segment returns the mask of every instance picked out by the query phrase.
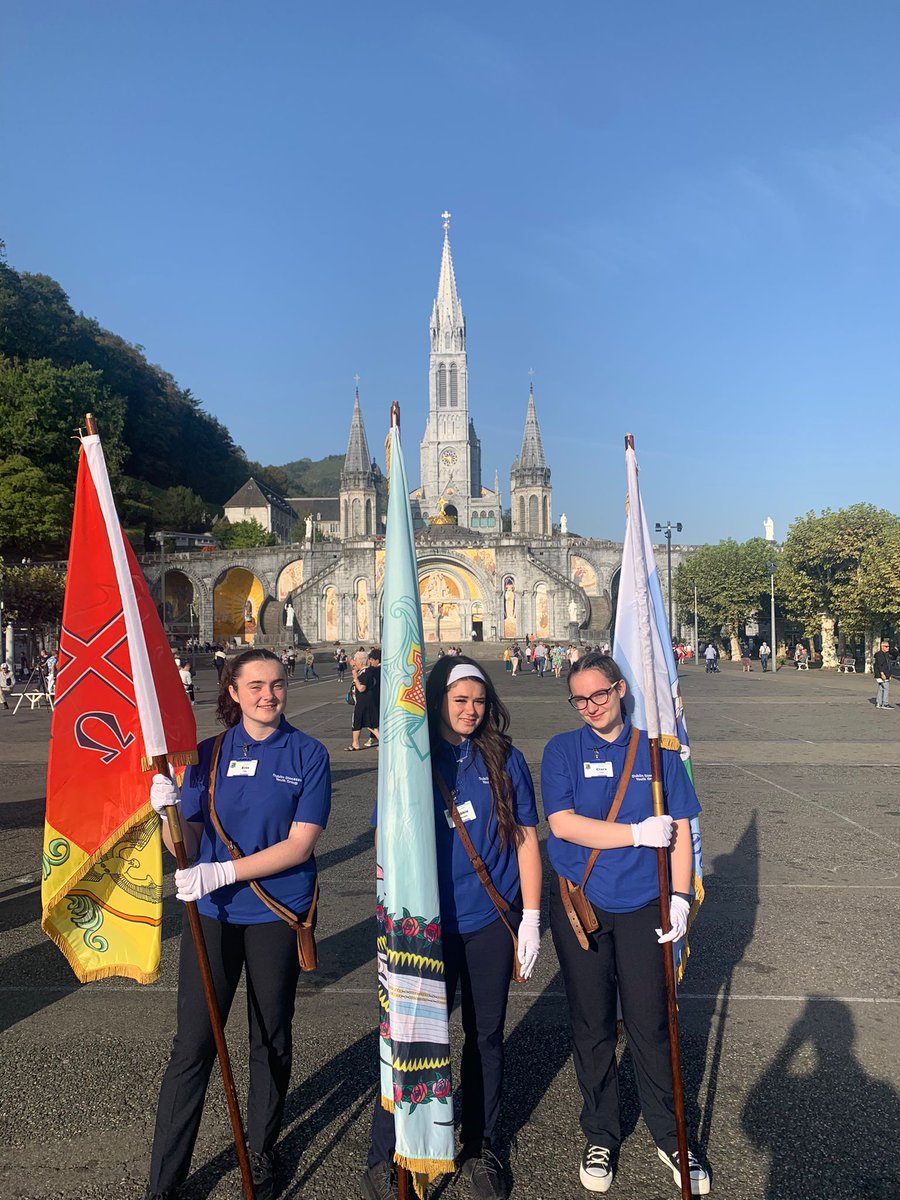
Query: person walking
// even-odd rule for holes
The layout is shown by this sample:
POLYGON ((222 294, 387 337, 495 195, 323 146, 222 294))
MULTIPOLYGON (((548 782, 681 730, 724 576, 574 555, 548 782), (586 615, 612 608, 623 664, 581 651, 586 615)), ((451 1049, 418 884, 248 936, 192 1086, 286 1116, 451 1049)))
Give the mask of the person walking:
POLYGON ((707 646, 704 653, 706 665, 706 673, 715 673, 718 671, 717 664, 717 652, 715 647, 711 641, 707 646))
POLYGON ((319 678, 315 670, 315 658, 312 649, 308 647, 305 652, 304 659, 304 682, 310 681, 311 677, 318 681, 319 678))
POLYGON ((752 671, 751 654, 749 643, 744 642, 741 646, 742 673, 749 673, 752 671))
POLYGON ((348 658, 346 652, 342 647, 336 653, 336 666, 339 684, 343 684, 348 664, 348 658))
MULTIPOLYGON (((693 860, 690 819, 701 811, 694 788, 676 750, 662 750, 662 775, 668 815, 654 817, 648 734, 633 727, 622 708, 627 686, 615 659, 596 652, 585 655, 569 674, 569 702, 582 719, 583 728, 555 735, 546 746, 541 763, 542 802, 550 828, 548 855, 559 878, 551 889, 550 922, 567 998, 574 1046, 574 1067, 583 1102, 580 1121, 585 1140, 579 1171, 582 1185, 591 1192, 606 1192, 612 1183, 622 1136, 616 1058, 618 1000, 635 1071, 643 1115, 661 1159, 680 1186, 673 1088, 668 1041, 666 988, 660 943, 674 942, 686 934, 693 860), (669 847, 671 887, 671 931, 661 934, 657 848, 669 847), (574 930, 572 888, 581 888, 593 929, 580 925, 582 942, 574 930)), ((709 1192, 709 1173, 689 1151, 689 1169, 693 1194, 709 1192)))
POLYGON ((545 670, 547 655, 547 646, 543 641, 539 641, 535 647, 534 654, 534 666, 540 678, 543 678, 545 670))
POLYGON ((222 674, 226 664, 227 658, 224 647, 220 644, 217 644, 214 651, 213 660, 217 675, 217 681, 221 683, 222 674))
POLYGON ((8 699, 14 685, 14 679, 12 670, 7 662, 3 662, 0 666, 0 695, 4 709, 9 709, 8 699))
MULTIPOLYGON (((256 1200, 271 1200, 275 1189, 274 1149, 282 1121, 292 1066, 292 1024, 299 967, 296 929, 274 913, 250 885, 257 884, 302 921, 313 918, 318 881, 313 848, 327 823, 331 804, 331 771, 326 747, 284 720, 287 681, 281 660, 269 650, 251 648, 232 659, 223 674, 216 715, 226 732, 199 743, 198 764, 187 769, 180 792, 172 779, 159 773, 153 777, 149 802, 163 819, 163 840, 171 852, 165 808, 180 803, 186 852, 195 864, 175 873, 178 900, 197 902, 222 1021, 226 1021, 243 969, 246 979, 250 1049, 249 1094, 245 1117, 256 1200), (218 830, 241 849, 234 859, 218 830)), ((171 1200, 188 1173, 216 1051, 195 952, 185 919, 181 941, 176 1034, 159 1097, 146 1200, 171 1200)))
POLYGON ((186 661, 176 660, 178 664, 179 674, 187 696, 192 707, 195 703, 195 690, 193 676, 190 668, 190 664, 186 661))
MULTIPOLYGON (((505 1016, 514 963, 513 941, 481 879, 457 829, 462 824, 497 893, 508 906, 504 916, 518 933, 518 961, 522 978, 529 979, 540 951, 541 870, 534 789, 528 765, 507 734, 509 716, 483 667, 463 655, 438 661, 428 677, 425 694, 435 783, 433 793, 441 930, 448 1009, 452 1007, 459 984, 464 1038, 461 1071, 462 1092, 459 1169, 474 1200, 504 1200, 507 1194, 501 1165, 492 1146, 502 1097, 505 1016)), ((364 1200, 393 1200, 397 1193, 393 1171, 394 1120, 376 1097, 367 1170, 360 1180, 364 1200)))
POLYGON ((769 659, 771 655, 771 649, 766 641, 763 641, 759 648, 759 657, 761 664, 761 669, 763 673, 767 673, 769 659))
POLYGON ((880 648, 874 656, 873 669, 876 681, 876 689, 875 704, 876 708, 885 709, 894 708, 889 702, 889 696, 892 665, 889 652, 889 642, 886 638, 880 642, 880 648))
POLYGON ((374 646, 368 653, 366 669, 359 671, 354 660, 352 667, 352 686, 355 692, 355 700, 352 723, 351 743, 346 749, 351 752, 378 746, 379 741, 381 658, 381 650, 374 646), (364 745, 360 747, 360 735, 363 728, 368 728, 370 736, 364 745))
POLYGON ((514 678, 518 675, 522 660, 522 653, 517 643, 514 643, 511 649, 511 673, 514 678))

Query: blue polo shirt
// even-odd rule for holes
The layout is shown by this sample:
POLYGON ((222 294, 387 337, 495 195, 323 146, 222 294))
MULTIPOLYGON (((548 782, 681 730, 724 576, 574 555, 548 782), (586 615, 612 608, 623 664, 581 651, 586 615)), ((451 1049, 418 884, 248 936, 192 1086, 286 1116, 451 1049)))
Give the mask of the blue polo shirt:
MULTIPOLYGON (((480 753, 466 738, 458 747, 442 740, 433 755, 433 765, 441 774, 463 816, 474 813, 474 818, 463 822, 475 849, 484 861, 494 887, 510 903, 516 899, 520 886, 516 847, 512 839, 501 847, 495 810, 486 766, 480 753)), ((477 874, 454 826, 448 824, 445 802, 436 785, 434 789, 436 844, 441 917, 443 929, 465 933, 475 931, 498 919, 497 912, 477 874)), ((530 772, 522 754, 513 747, 505 764, 513 788, 513 813, 516 825, 537 826, 538 818, 534 788, 530 772)))
MULTIPOLYGON (((225 733, 218 763, 215 794, 216 813, 224 830, 246 856, 287 838, 294 822, 326 826, 331 806, 331 774, 329 757, 324 745, 290 725, 282 716, 280 727, 262 742, 248 737, 241 721, 225 733), (229 774, 229 763, 257 762, 254 775, 229 774)), ((204 822, 197 862, 230 862, 230 852, 219 839, 209 818, 208 789, 214 738, 208 738, 198 745, 199 763, 186 769, 181 792, 182 815, 185 820, 204 822)), ((235 924, 254 924, 280 920, 253 892, 248 882, 239 882, 212 892, 197 903, 199 911, 209 917, 235 924)), ((299 916, 309 909, 316 876, 314 855, 303 863, 258 881, 269 894, 299 916)))
MULTIPOLYGON (((577 815, 604 820, 611 807, 624 766, 631 735, 631 724, 627 720, 617 740, 608 743, 585 724, 581 729, 556 735, 545 748, 541 766, 542 802, 545 816, 572 808, 577 815)), ((642 846, 601 850, 584 890, 594 905, 609 912, 631 912, 659 898, 656 850, 642 846)), ((616 823, 634 823, 653 815, 649 745, 646 732, 642 730, 630 781, 616 823)), ((697 795, 677 752, 661 750, 666 811, 676 820, 693 817, 701 811, 697 795)), ((556 837, 550 832, 547 844, 550 861, 557 873, 580 885, 591 850, 556 837)))
MULTIPOLYGON (((491 881, 499 894, 511 904, 518 896, 520 889, 516 844, 511 840, 501 847, 496 816, 487 768, 480 753, 467 738, 457 747, 442 739, 432 753, 432 766, 441 774, 457 805, 474 848, 486 865, 491 881)), ((453 824, 448 822, 447 810, 439 788, 434 784, 433 792, 439 899, 442 929, 450 932, 469 933, 482 928, 498 919, 498 913, 473 867, 467 852, 453 824)), ((521 753, 513 747, 505 764, 513 789, 513 816, 517 825, 536 827, 538 820, 535 793, 530 771, 521 753)), ((377 805, 371 820, 376 825, 377 805)))

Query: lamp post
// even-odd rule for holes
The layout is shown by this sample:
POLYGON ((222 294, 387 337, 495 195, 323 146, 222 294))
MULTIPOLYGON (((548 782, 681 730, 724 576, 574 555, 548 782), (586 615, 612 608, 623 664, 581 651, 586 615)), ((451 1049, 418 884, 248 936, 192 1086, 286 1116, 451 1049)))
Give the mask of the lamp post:
POLYGON ((680 522, 673 525, 671 521, 667 521, 665 526, 657 522, 655 526, 656 533, 663 532, 667 542, 667 581, 668 603, 668 617, 670 640, 673 636, 673 610, 671 541, 673 529, 680 533, 684 527, 680 522))
POLYGON ((773 678, 777 672, 777 645, 775 615, 775 596, 774 583, 777 564, 774 560, 767 563, 767 568, 770 574, 771 632, 772 644, 771 648, 772 668, 773 678))
POLYGON ((699 649, 698 626, 698 593, 697 586, 695 583, 694 588, 694 646, 695 664, 699 666, 699 649))

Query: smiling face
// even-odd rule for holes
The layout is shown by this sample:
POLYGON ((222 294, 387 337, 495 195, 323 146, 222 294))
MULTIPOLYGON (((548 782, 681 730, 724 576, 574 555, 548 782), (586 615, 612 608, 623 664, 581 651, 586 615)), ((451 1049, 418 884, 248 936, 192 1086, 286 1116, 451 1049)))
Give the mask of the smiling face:
POLYGON ((276 660, 257 660, 245 663, 229 688, 230 696, 240 707, 245 727, 250 734, 257 733, 265 736, 279 726, 286 700, 287 684, 284 666, 276 660))
POLYGON ((569 684, 571 697, 579 702, 577 709, 583 721, 604 738, 612 740, 617 736, 624 724, 621 713, 621 701, 625 693, 626 685, 624 679, 614 683, 599 669, 593 668, 572 674, 569 684))
POLYGON ((486 688, 481 681, 475 678, 464 678, 453 683, 445 692, 441 707, 441 734, 449 743, 458 744, 465 738, 472 736, 480 726, 484 718, 486 710, 486 688))

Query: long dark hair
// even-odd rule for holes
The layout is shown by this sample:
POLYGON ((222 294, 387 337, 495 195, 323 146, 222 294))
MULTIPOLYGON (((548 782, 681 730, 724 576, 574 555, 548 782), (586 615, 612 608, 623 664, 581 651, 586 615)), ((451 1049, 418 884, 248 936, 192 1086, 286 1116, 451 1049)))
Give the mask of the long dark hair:
POLYGON ((240 720, 242 715, 240 705, 231 697, 229 689, 235 682, 246 664, 256 661, 271 661, 277 663, 284 671, 284 666, 279 657, 269 650, 260 648, 247 650, 231 659, 227 660, 220 681, 216 713, 217 720, 228 728, 235 726, 240 720))
POLYGON ((513 807, 513 787, 506 765, 513 742, 506 732, 510 722, 509 714, 482 665, 463 655, 447 655, 436 662, 428 677, 425 692, 429 731, 432 750, 436 750, 441 737, 442 704, 448 687, 447 680, 452 670, 459 665, 470 665, 477 668, 484 680, 474 676, 475 682, 483 682, 486 693, 485 711, 480 723, 469 738, 480 752, 487 768, 501 846, 511 841, 517 845, 523 836, 516 822, 513 807))

